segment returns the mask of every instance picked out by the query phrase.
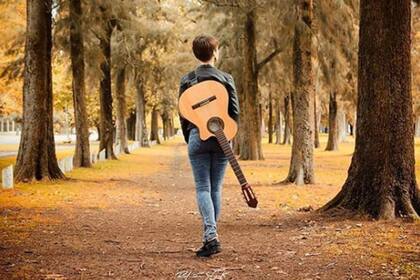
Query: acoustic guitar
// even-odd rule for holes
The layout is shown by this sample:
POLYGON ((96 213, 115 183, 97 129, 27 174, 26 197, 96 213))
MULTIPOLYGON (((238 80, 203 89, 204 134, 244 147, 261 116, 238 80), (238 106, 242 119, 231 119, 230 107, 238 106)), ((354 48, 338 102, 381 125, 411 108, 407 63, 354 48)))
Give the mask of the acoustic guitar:
POLYGON ((236 134, 238 129, 236 123, 228 114, 228 93, 224 85, 216 81, 207 80, 196 84, 189 88, 181 94, 179 101, 179 112, 187 120, 196 125, 199 131, 200 139, 204 141, 213 136, 215 136, 230 164, 241 187, 244 198, 249 207, 256 208, 258 201, 251 187, 247 181, 233 153, 228 141, 232 139, 236 134))

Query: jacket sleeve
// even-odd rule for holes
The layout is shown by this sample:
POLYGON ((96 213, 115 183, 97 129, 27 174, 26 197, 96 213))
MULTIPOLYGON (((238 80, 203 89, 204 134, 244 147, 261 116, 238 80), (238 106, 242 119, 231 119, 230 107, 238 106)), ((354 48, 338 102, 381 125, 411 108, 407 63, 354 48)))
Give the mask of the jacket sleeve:
POLYGON ((237 122, 238 122, 240 113, 240 110, 238 98, 236 88, 233 77, 229 74, 227 77, 229 97, 229 103, 228 112, 231 117, 237 122))
MULTIPOLYGON (((183 134, 185 142, 188 143, 189 136, 189 132, 187 128, 188 128, 189 122, 188 120, 182 117, 180 113, 179 112, 179 116, 181 127, 183 134)), ((178 99, 187 88, 187 83, 185 83, 185 79, 183 77, 180 82, 179 93, 178 99)))

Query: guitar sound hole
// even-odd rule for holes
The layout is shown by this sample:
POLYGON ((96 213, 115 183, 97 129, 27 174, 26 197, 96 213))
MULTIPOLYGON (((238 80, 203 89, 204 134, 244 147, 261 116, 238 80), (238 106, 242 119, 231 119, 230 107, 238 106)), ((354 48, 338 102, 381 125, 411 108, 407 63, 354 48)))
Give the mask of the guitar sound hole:
POLYGON ((218 117, 213 117, 209 119, 207 123, 207 126, 210 132, 214 133, 220 129, 224 130, 224 124, 223 120, 218 117))

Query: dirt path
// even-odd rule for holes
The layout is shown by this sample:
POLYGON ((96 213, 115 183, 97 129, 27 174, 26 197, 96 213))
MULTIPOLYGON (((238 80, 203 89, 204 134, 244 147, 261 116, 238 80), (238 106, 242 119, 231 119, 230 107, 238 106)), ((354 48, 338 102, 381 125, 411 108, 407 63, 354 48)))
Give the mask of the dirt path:
MULTIPOLYGON (((279 186, 257 185, 256 190, 262 203, 260 209, 247 209, 230 171, 223 192, 223 205, 219 231, 224 252, 209 259, 198 259, 193 252, 201 245, 201 224, 196 205, 194 187, 186 152, 186 146, 177 141, 172 141, 157 148, 137 150, 133 155, 129 155, 114 163, 116 169, 97 169, 99 178, 73 178, 66 186, 89 184, 98 189, 79 192, 54 207, 1 207, 2 224, 0 236, 0 279, 415 279, 415 275, 419 270, 419 245, 418 224, 402 223, 378 223, 367 221, 338 221, 292 210, 286 211, 279 208, 277 198, 272 193, 279 193, 279 186), (118 166, 129 161, 139 165, 143 164, 151 167, 146 171, 134 168, 129 173, 119 172, 118 166), (394 252, 393 241, 403 242, 399 252, 394 252), (376 256, 372 252, 389 253, 392 258, 376 256), (100 206, 89 202, 100 201, 100 206), (110 181, 112 186, 105 190, 110 181)), ((24 189, 10 196, 37 195, 24 189)))

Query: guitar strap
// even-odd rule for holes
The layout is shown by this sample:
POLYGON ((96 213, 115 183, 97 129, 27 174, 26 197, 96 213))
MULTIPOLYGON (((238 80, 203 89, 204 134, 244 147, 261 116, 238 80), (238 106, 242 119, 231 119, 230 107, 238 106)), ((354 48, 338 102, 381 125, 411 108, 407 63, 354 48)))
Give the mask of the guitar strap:
POLYGON ((198 83, 197 74, 196 75, 196 70, 194 70, 194 71, 190 73, 188 77, 190 81, 189 85, 191 86, 189 87, 193 86, 198 83))

